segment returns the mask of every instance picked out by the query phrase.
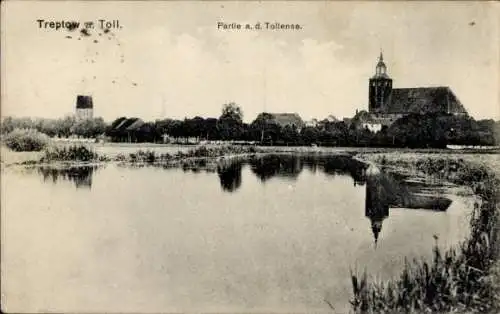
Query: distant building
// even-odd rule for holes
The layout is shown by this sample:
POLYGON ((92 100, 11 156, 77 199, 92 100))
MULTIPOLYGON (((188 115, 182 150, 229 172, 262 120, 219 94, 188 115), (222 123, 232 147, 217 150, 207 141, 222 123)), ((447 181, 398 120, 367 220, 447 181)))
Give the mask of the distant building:
POLYGON ((376 66, 375 75, 369 79, 369 115, 365 115, 360 121, 363 126, 375 131, 381 129, 383 125, 388 126, 398 119, 406 115, 413 113, 421 114, 430 113, 445 113, 457 115, 467 115, 467 112, 458 98, 448 86, 434 87, 400 88, 393 88, 393 80, 387 75, 387 68, 383 60, 383 55, 381 52, 378 62, 376 66))
POLYGON ((144 125, 144 121, 139 118, 127 118, 123 117, 116 120, 110 127, 109 134, 114 142, 137 142, 139 133, 140 133, 141 129, 144 125))
POLYGON ((92 119, 93 117, 93 101, 92 96, 77 95, 76 106, 76 119, 80 120, 87 119, 92 119))
POLYGON ((336 116, 330 115, 324 120, 326 120, 331 123, 338 122, 340 121, 335 117, 336 116))
POLYGON ((317 119, 314 118, 310 120, 305 122, 305 126, 308 127, 317 127, 319 123, 317 119))
POLYGON ((282 127, 291 126, 295 126, 298 130, 302 129, 305 125, 305 124, 301 117, 296 113, 270 113, 271 117, 272 117, 271 121, 276 123, 277 124, 282 127))

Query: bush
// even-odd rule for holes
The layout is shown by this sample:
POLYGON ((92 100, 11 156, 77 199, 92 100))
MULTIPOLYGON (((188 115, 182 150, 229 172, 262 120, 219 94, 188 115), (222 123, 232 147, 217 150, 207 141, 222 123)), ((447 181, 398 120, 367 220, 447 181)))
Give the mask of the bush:
POLYGON ((26 151, 40 151, 48 145, 49 141, 49 137, 45 134, 33 129, 15 129, 6 135, 4 139, 5 145, 12 150, 17 152, 26 151))
POLYGON ((50 149, 45 150, 45 155, 42 157, 42 161, 94 161, 98 160, 99 156, 94 152, 82 145, 76 146, 77 145, 69 147, 63 147, 61 148, 57 147, 50 149))

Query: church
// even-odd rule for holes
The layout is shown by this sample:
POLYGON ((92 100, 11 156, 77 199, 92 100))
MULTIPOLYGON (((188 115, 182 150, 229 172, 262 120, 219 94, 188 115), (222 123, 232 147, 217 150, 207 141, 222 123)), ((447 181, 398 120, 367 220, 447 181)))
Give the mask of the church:
POLYGON ((467 112, 458 98, 448 86, 430 87, 402 88, 393 88, 393 81, 387 73, 387 68, 384 62, 382 51, 375 69, 375 75, 369 79, 369 110, 360 119, 362 126, 374 131, 378 131, 384 126, 389 126, 398 119, 406 115, 413 113, 421 114, 430 113, 444 113, 458 115, 467 115, 467 112))

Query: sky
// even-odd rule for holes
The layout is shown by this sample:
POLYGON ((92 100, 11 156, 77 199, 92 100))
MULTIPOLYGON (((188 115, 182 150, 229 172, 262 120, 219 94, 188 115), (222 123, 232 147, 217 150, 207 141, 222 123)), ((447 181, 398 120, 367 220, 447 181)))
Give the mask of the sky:
POLYGON ((353 116, 357 110, 367 110, 368 80, 374 73, 378 56, 381 50, 395 87, 449 86, 473 117, 500 119, 499 68, 499 4, 494 2, 278 2, 180 2, 130 1, 66 2, 2 1, 1 115, 55 118, 74 113, 77 94, 93 95, 95 115, 111 121, 120 116, 137 117, 147 120, 201 116, 219 117, 223 103, 234 102, 242 107, 245 121, 250 122, 261 112, 296 112, 305 120, 333 115, 339 118, 353 116), (301 30, 220 30, 217 22, 246 24, 265 23, 301 24, 301 30), (39 19, 47 21, 93 21, 98 24, 85 37, 77 30, 39 28, 39 19), (118 20, 121 27, 104 34, 98 23, 99 19, 118 20))

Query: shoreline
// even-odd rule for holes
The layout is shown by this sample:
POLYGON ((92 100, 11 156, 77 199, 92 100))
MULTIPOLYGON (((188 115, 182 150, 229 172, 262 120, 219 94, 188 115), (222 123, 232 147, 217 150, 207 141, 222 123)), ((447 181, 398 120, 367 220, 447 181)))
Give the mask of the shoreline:
MULTIPOLYGON (((49 147, 49 149, 63 149, 69 147, 85 147, 90 151, 98 154, 101 159, 97 163, 107 163, 111 161, 122 161, 134 154, 145 153, 159 155, 169 155, 172 157, 179 155, 179 159, 189 159, 184 154, 201 149, 216 150, 232 149, 241 150, 247 153, 248 151, 266 154, 292 153, 299 154, 342 154, 354 156, 359 160, 368 155, 392 154, 396 153, 401 155, 414 154, 423 154, 433 156, 442 154, 447 156, 452 155, 456 156, 471 155, 496 155, 500 156, 500 151, 496 149, 487 150, 475 149, 456 150, 450 149, 435 149, 431 148, 427 149, 391 148, 361 147, 322 147, 300 146, 270 146, 226 145, 186 145, 134 144, 120 145, 120 143, 58 143, 49 147), (117 152, 98 152, 103 148, 117 148, 117 152), (170 149, 174 149, 169 152, 162 152, 161 149, 170 149), (124 147, 129 151, 120 152, 124 147), (137 148, 130 152, 131 148, 137 148)), ((0 164, 4 167, 9 167, 15 165, 28 165, 39 164, 44 154, 44 150, 40 151, 24 152, 16 152, 12 151, 3 145, 0 145, 0 164)), ((222 152, 217 156, 198 156, 201 157, 231 157, 231 152, 222 152)), ((80 164, 79 160, 68 161, 68 164, 80 164)), ((398 171, 405 170, 400 167, 398 171)), ((52 164, 52 161, 47 164, 52 164)))
MULTIPOLYGON (((480 201, 474 209, 469 222, 471 229, 470 234, 455 248, 441 250, 436 246, 433 251, 432 262, 419 261, 407 262, 404 269, 399 276, 383 282, 375 281, 373 275, 365 272, 361 274, 351 272, 353 289, 352 308, 356 313, 392 312, 500 312, 500 168, 487 161, 460 154, 453 157, 428 154, 420 155, 387 153, 359 154, 353 157, 360 161, 390 171, 415 177, 446 182, 471 190, 480 201)), ((500 162, 499 157, 494 162, 500 162)))
MULTIPOLYGON (((135 153, 131 153, 127 155, 119 154, 113 157, 96 155, 94 160, 85 161, 71 160, 54 160, 42 161, 44 152, 13 153, 25 156, 25 160, 19 161, 4 159, 6 147, 2 147, 2 168, 19 167, 25 166, 32 167, 52 167, 56 168, 99 166, 110 164, 122 166, 157 166, 170 168, 181 167, 185 169, 196 168, 208 171, 215 171, 221 167, 241 159, 245 160, 272 154, 303 154, 348 156, 369 166, 373 165, 381 169, 419 179, 439 181, 472 191, 471 196, 478 197, 482 200, 477 215, 485 214, 493 208, 499 213, 498 201, 490 191, 498 191, 498 186, 491 186, 494 181, 489 181, 485 186, 483 176, 491 180, 500 178, 500 167, 496 167, 489 162, 493 159, 500 162, 500 155, 483 154, 484 160, 479 160, 480 155, 474 154, 461 154, 454 151, 448 152, 456 154, 440 154, 436 151, 419 152, 414 150, 407 152, 383 150, 373 151, 349 149, 316 150, 308 147, 301 149, 274 149, 270 147, 221 146, 216 148, 210 147, 198 147, 185 153, 180 151, 173 154, 138 149, 135 153), (472 171, 469 176, 466 171, 472 171)), ((470 267, 486 272, 481 278, 489 278, 486 282, 500 282, 500 262, 497 257, 500 252, 485 251, 485 254, 490 254, 495 256, 491 266, 483 268, 472 265, 470 267)), ((370 283, 365 275, 357 277, 357 282, 364 282, 364 289, 368 289, 368 294, 375 293, 380 294, 385 288, 378 283, 370 283)), ((480 235, 486 232, 492 236, 488 243, 498 246, 500 242, 500 232, 493 234, 496 230, 484 229, 477 231, 480 235)), ((361 289, 354 297, 354 309, 358 312, 364 312, 359 310, 360 304, 372 302, 362 299, 367 297, 361 289)), ((475 236, 473 229, 470 235, 461 242, 476 244, 475 236)), ((497 308, 500 308, 500 285, 493 290, 496 295, 497 308)), ((396 285, 398 279, 394 278, 388 282, 384 282, 385 287, 396 285)), ((388 309, 399 311, 404 308, 394 308, 386 304, 388 309)), ((493 229, 499 229, 498 220, 494 220, 496 224, 493 229)), ((474 224, 474 214, 469 223, 474 224)), ((381 308, 374 308, 376 313, 381 308)), ((469 308, 459 308, 464 311, 469 308)), ((456 249, 450 248, 451 252, 456 249)))

